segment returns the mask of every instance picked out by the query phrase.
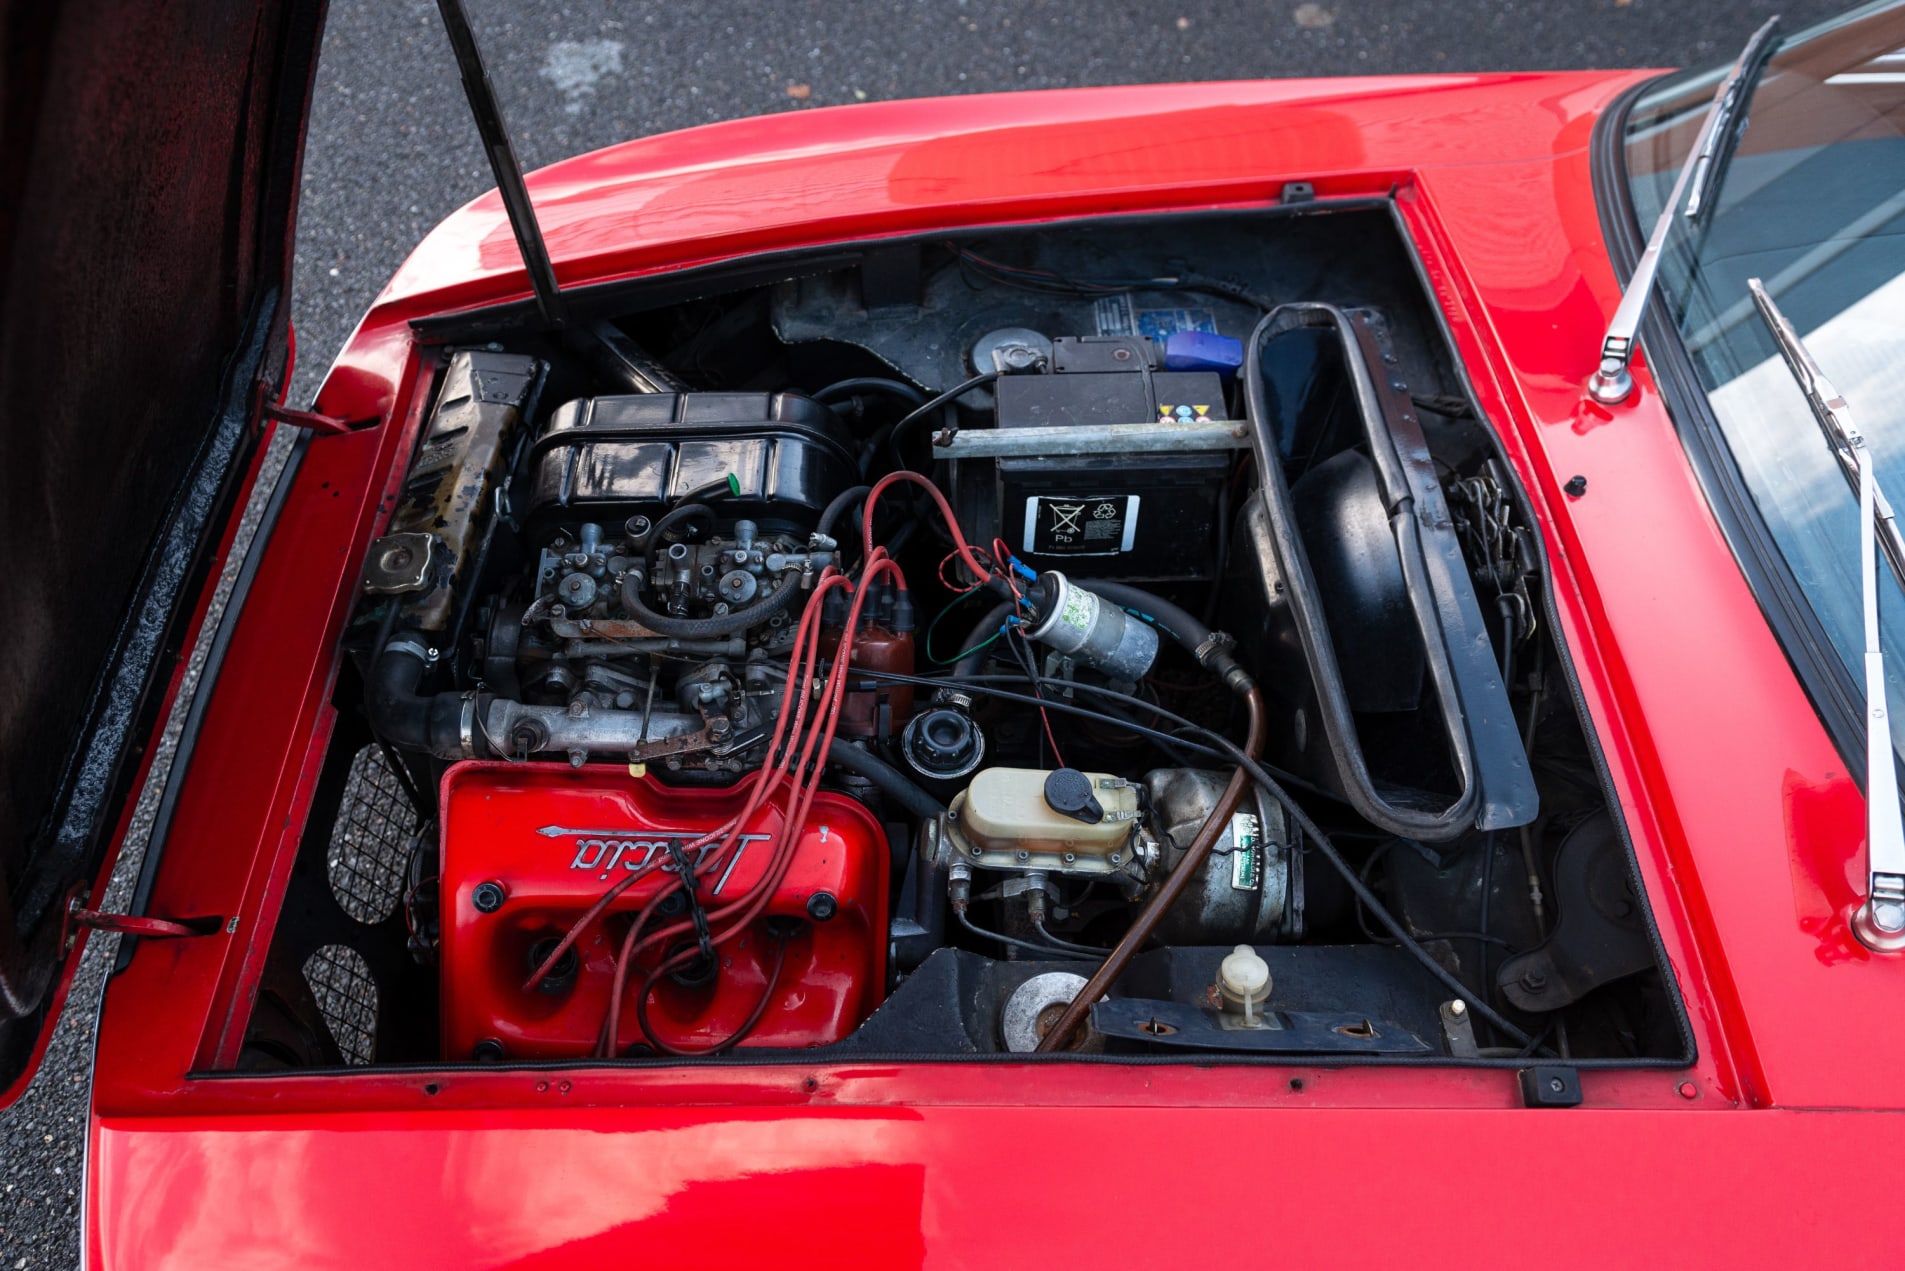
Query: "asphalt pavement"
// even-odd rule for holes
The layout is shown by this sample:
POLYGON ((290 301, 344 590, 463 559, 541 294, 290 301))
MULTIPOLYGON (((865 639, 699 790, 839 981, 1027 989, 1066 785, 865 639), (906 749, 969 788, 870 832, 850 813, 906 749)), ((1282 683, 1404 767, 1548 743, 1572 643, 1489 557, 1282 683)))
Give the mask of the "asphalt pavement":
MULTIPOLYGON (((889 0, 743 0, 737 3, 616 4, 605 0, 466 0, 524 163, 530 167, 639 135, 735 117, 903 97, 1181 80, 1703 64, 1725 60, 1772 11, 1794 29, 1843 9, 1838 0, 1300 0, 889 0)), ((353 324, 412 246, 437 220, 491 185, 433 0, 332 0, 307 147, 293 298, 301 361, 293 401, 306 402, 353 324)), ((0 1123, 0 1271, 76 1265, 88 1069, 100 979, 114 941, 89 946, 68 1010, 36 1083, 0 1123)), ((157 789, 149 788, 105 907, 124 905, 157 789)), ((169 743, 154 771, 163 779, 169 743)))

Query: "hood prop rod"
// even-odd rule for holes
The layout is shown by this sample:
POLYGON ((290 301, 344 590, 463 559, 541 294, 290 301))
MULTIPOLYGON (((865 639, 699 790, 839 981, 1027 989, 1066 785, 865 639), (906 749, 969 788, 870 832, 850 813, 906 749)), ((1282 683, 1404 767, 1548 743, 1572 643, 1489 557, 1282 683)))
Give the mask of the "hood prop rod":
POLYGON ((1887 705, 1884 657, 1880 630, 1877 558, 1882 550, 1899 583, 1905 586, 1905 538, 1877 481, 1876 463, 1845 399, 1827 379, 1806 345, 1757 277, 1747 283, 1759 311, 1860 504, 1860 558, 1864 651, 1867 770, 1866 797, 1867 876, 1864 900, 1850 919, 1853 932, 1862 943, 1876 952, 1905 951, 1905 821, 1902 817, 1892 730, 1887 705))
POLYGON ((504 117, 461 0, 436 0, 454 52, 465 92, 532 286, 541 318, 551 327, 562 327, 565 321, 562 297, 509 134, 504 117))

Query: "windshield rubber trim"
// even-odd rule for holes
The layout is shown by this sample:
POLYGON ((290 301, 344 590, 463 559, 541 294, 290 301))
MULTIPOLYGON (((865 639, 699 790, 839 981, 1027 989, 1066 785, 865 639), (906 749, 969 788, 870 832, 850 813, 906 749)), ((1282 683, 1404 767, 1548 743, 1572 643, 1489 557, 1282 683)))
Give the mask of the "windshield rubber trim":
MULTIPOLYGON (((1640 334, 1648 364, 1711 511, 1768 624, 1849 773, 1863 786, 1864 699, 1775 541, 1745 481, 1684 344, 1658 298, 1649 307, 1640 334)), ((1610 261, 1625 285, 1644 245, 1629 186, 1624 143, 1629 113, 1639 97, 1687 77, 1684 72, 1635 85, 1598 119, 1590 145, 1593 186, 1610 261)))

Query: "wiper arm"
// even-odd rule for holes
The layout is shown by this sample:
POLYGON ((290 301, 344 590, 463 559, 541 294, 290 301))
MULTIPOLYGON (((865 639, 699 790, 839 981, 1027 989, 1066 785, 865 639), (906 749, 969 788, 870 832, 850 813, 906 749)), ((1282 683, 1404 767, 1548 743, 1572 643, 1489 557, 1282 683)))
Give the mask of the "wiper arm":
POLYGON ((1773 46, 1779 19, 1774 15, 1755 32, 1720 85, 1704 123, 1662 209, 1604 337, 1599 367, 1590 379, 1587 391, 1597 401, 1611 406, 1629 397, 1634 385, 1629 369, 1641 322, 1653 293, 1663 247, 1678 214, 1685 208, 1689 218, 1696 214, 1705 197, 1720 149, 1719 141, 1732 123, 1773 46))
POLYGON ((1878 485, 1874 461, 1843 397, 1837 392, 1758 278, 1747 282, 1752 297, 1848 481, 1858 494, 1861 520, 1860 551, 1866 710, 1867 880, 1865 898, 1851 920, 1854 933, 1866 946, 1879 951, 1905 951, 1905 820, 1901 814, 1895 756, 1887 710, 1884 657, 1880 638, 1877 554, 1882 547, 1895 578, 1905 587, 1905 543, 1890 505, 1878 485))

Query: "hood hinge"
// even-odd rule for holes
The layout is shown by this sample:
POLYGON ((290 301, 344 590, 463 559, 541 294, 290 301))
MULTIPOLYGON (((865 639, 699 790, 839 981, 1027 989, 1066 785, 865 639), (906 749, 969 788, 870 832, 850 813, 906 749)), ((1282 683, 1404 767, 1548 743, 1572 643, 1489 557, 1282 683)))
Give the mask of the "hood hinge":
POLYGON ((76 943, 79 929, 83 928, 155 939, 196 937, 213 934, 230 929, 222 918, 214 916, 177 920, 152 917, 105 913, 87 908, 88 893, 78 890, 67 902, 61 943, 63 951, 70 951, 76 943))

